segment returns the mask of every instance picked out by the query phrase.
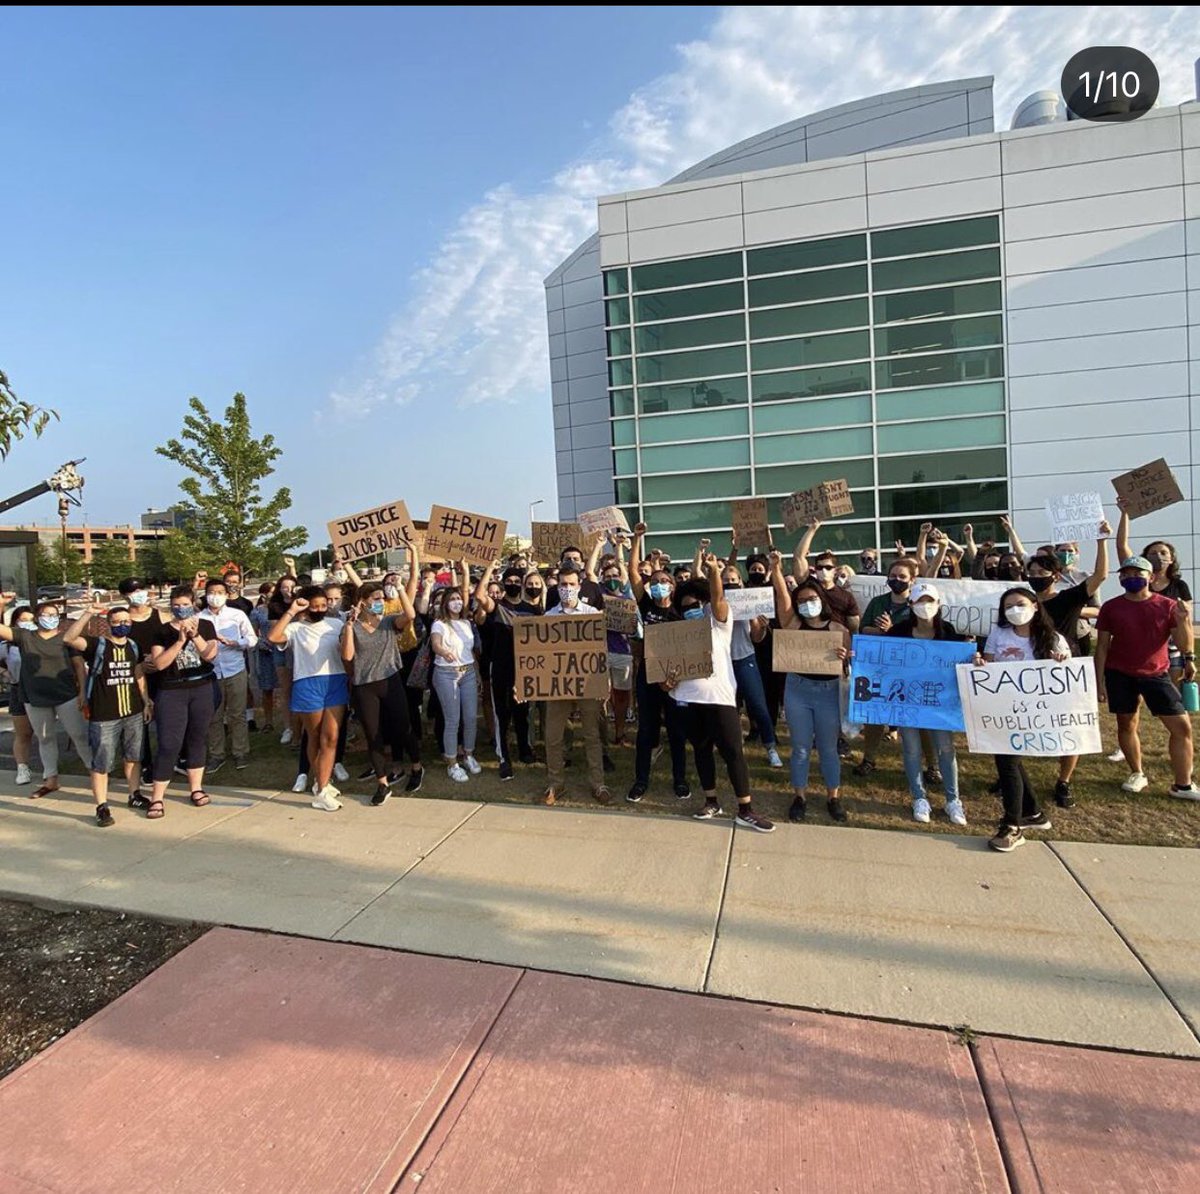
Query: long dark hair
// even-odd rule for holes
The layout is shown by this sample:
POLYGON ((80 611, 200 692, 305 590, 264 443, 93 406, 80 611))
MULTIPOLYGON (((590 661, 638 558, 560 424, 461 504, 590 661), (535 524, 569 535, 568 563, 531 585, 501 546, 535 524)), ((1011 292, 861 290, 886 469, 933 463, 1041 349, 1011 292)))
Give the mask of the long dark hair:
POLYGON ((1033 645, 1036 659, 1051 659, 1058 642, 1059 635, 1047 611, 1030 589, 1018 586, 1007 590, 1001 596, 996 625, 1012 627, 1005 614, 1004 603, 1009 595, 1019 594, 1033 602, 1034 616, 1029 624, 1031 641, 1033 645))
POLYGON ((1148 552, 1155 546, 1161 546, 1167 548, 1170 553, 1171 559, 1165 572, 1166 577, 1168 581, 1176 581, 1180 575, 1178 563, 1178 554, 1174 545, 1166 541, 1159 540, 1150 542, 1143 550, 1141 556, 1146 557, 1148 552))
POLYGON ((276 583, 268 603, 268 616, 273 621, 278 620, 289 607, 291 602, 283 598, 281 587, 284 581, 291 581, 293 586, 292 599, 300 595, 300 586, 296 578, 288 574, 283 574, 276 583))
POLYGON ((821 616, 827 621, 837 621, 823 587, 811 575, 803 581, 797 584, 796 588, 791 595, 792 601, 792 613, 802 627, 804 624, 803 619, 798 610, 799 601, 798 597, 801 592, 812 592, 819 600, 821 607, 821 616))

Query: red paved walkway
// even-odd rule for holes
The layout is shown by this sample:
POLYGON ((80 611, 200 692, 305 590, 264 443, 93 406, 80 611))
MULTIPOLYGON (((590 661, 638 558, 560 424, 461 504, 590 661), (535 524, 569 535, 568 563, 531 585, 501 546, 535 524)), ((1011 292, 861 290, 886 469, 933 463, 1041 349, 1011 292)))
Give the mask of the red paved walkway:
POLYGON ((1194 1109, 1200 1100, 1200 1063, 990 1040, 977 1046, 983 1087, 969 1051, 941 1032, 370 948, 216 929, 0 1084, 0 1192, 316 1192, 415 1190, 533 1192, 1000 1191, 1009 1189, 1000 1144, 1017 1190, 1199 1189, 1200 1154, 1194 1109))

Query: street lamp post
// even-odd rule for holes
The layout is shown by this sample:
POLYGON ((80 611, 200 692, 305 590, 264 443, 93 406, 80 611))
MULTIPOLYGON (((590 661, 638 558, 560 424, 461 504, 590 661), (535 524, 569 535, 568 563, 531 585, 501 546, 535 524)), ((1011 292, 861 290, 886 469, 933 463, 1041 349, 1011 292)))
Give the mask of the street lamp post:
POLYGON ((534 520, 534 513, 535 507, 544 503, 544 499, 538 499, 529 503, 529 514, 530 532, 532 536, 532 524, 534 520))

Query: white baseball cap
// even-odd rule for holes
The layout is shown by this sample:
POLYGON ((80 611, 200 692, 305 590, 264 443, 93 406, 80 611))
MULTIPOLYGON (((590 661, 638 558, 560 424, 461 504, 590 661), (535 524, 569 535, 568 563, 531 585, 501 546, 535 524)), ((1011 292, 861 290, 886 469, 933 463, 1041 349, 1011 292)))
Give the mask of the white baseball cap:
POLYGON ((925 580, 917 580, 911 585, 909 602, 914 604, 923 598, 932 598, 934 602, 940 605, 940 592, 932 582, 925 580))

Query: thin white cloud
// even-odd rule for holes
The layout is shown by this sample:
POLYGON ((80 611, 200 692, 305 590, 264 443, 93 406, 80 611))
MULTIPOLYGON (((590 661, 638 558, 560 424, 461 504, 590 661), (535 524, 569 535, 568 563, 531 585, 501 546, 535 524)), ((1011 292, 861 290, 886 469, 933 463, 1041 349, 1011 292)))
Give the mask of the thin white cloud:
POLYGON ((1190 98, 1196 21, 1192 7, 894 7, 729 8, 719 13, 707 37, 678 47, 679 67, 642 88, 611 118, 606 134, 534 192, 499 184, 464 213, 399 300, 400 309, 360 377, 332 396, 341 415, 363 414, 385 404, 511 402, 545 395, 549 385, 542 279, 595 229, 595 198, 601 194, 653 185, 730 144, 788 120, 872 94, 923 83, 994 74, 996 127, 1007 128, 1018 101, 1031 91, 1058 87, 1060 72, 1071 54, 1089 45, 1133 44, 1151 56, 1161 75, 1163 104, 1190 98))

